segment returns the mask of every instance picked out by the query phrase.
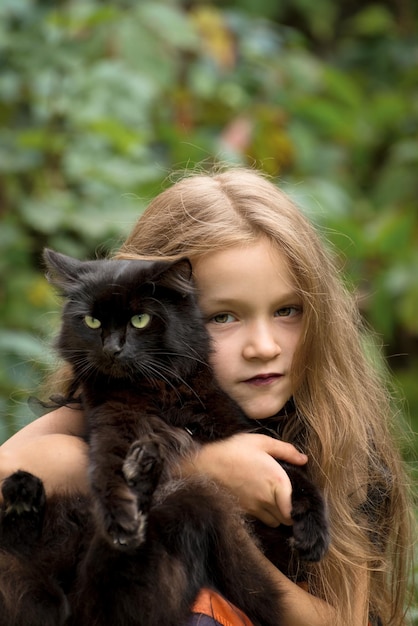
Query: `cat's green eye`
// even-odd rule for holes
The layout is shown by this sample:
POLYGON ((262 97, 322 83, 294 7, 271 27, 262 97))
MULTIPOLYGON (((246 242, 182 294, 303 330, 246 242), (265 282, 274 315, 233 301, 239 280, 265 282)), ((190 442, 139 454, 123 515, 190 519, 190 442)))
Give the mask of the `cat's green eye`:
POLYGON ((151 319, 151 315, 147 314, 148 313, 143 313, 141 314, 135 315, 131 318, 131 322, 132 326, 138 329, 142 329, 144 328, 150 323, 151 319))
POLYGON ((84 316, 84 321, 87 326, 88 327, 95 330, 100 328, 101 324, 100 320, 88 315, 84 316))

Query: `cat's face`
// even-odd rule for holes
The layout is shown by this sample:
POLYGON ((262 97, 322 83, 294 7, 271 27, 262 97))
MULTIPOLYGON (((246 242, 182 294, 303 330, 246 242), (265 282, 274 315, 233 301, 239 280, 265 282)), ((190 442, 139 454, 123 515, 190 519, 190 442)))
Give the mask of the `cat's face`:
POLYGON ((67 298, 63 314, 62 326, 57 345, 61 356, 71 364, 79 376, 84 379, 99 374, 111 379, 127 379, 133 382, 144 377, 148 379, 177 380, 188 376, 193 369, 196 361, 207 360, 208 340, 194 297, 190 276, 190 266, 185 260, 176 263, 111 260, 81 262, 50 251, 45 251, 45 258, 52 282, 58 286, 67 298))

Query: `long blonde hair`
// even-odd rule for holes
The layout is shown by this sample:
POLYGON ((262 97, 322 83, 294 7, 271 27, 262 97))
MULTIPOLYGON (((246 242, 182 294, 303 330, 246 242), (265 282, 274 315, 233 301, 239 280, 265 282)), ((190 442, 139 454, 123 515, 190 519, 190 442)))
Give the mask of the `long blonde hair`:
POLYGON ((292 442, 303 432, 305 450, 309 456, 312 476, 324 491, 328 502, 332 529, 332 545, 328 555, 321 563, 310 568, 309 581, 311 591, 331 603, 337 610, 339 624, 353 624, 353 600, 362 572, 369 571, 369 607, 371 614, 379 615, 384 625, 404 624, 405 593, 410 562, 410 510, 402 463, 391 436, 394 416, 389 395, 381 379, 379 368, 373 367, 365 352, 362 323, 353 299, 344 287, 333 260, 317 231, 285 194, 258 172, 234 168, 209 174, 195 174, 184 177, 155 198, 142 215, 118 253, 118 258, 159 257, 176 258, 186 256, 192 260, 205 253, 256 241, 261 235, 269 237, 285 256, 303 302, 304 318, 303 337, 293 362, 294 398, 297 419, 289 424, 284 436, 292 442))

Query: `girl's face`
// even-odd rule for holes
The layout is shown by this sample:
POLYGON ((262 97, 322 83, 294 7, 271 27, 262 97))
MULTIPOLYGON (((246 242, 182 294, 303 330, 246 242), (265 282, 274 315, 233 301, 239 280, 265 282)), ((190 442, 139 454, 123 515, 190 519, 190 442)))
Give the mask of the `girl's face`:
POLYGON ((199 292, 199 305, 205 316, 208 329, 213 341, 214 349, 211 361, 217 379, 223 390, 229 394, 251 419, 262 419, 275 415, 285 404, 292 394, 292 385, 290 374, 293 357, 302 332, 302 305, 300 297, 296 293, 285 258, 265 237, 255 243, 244 246, 238 246, 204 255, 198 258, 193 265, 194 274, 199 292))

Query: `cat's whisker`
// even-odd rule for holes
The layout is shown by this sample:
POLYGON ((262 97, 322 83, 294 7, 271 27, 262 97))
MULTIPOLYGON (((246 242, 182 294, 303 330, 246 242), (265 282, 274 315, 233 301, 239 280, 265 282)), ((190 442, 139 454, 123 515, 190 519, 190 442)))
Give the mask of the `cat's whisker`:
POLYGON ((176 381, 180 382, 188 388, 193 394, 200 403, 204 406, 204 405, 199 396, 196 392, 190 385, 183 377, 179 375, 179 373, 163 364, 158 363, 158 368, 156 367, 152 370, 159 376, 177 392, 177 390, 173 383, 162 374, 163 372, 174 377, 176 381))
MULTIPOLYGON (((179 357, 183 359, 187 359, 205 366, 205 367, 210 368, 210 366, 207 362, 196 356, 182 352, 164 351, 155 350, 151 353, 154 355, 161 356, 172 356, 179 357)), ((189 346, 190 350, 198 355, 197 351, 195 351, 189 346)))
POLYGON ((95 364, 90 362, 86 359, 85 352, 80 350, 80 358, 77 358, 73 359, 73 364, 77 369, 77 375, 80 381, 86 378, 90 378, 92 373, 94 374, 96 372, 96 368, 95 364))
MULTIPOLYGON (((148 361, 145 368, 142 364, 140 368, 142 372, 149 382, 154 383, 156 378, 163 380, 166 384, 170 386, 179 398, 181 397, 176 387, 171 380, 164 375, 161 367, 158 367, 154 364, 148 361)), ((168 374, 172 374, 172 370, 168 370, 168 374)), ((160 366, 159 362, 157 366, 160 366)))
POLYGON ((164 317, 160 314, 158 312, 158 308, 162 308, 166 315, 170 315, 170 309, 165 304, 162 300, 149 296, 146 300, 144 298, 144 302, 148 301, 157 304, 157 310, 154 314, 158 317, 164 322, 164 317))

